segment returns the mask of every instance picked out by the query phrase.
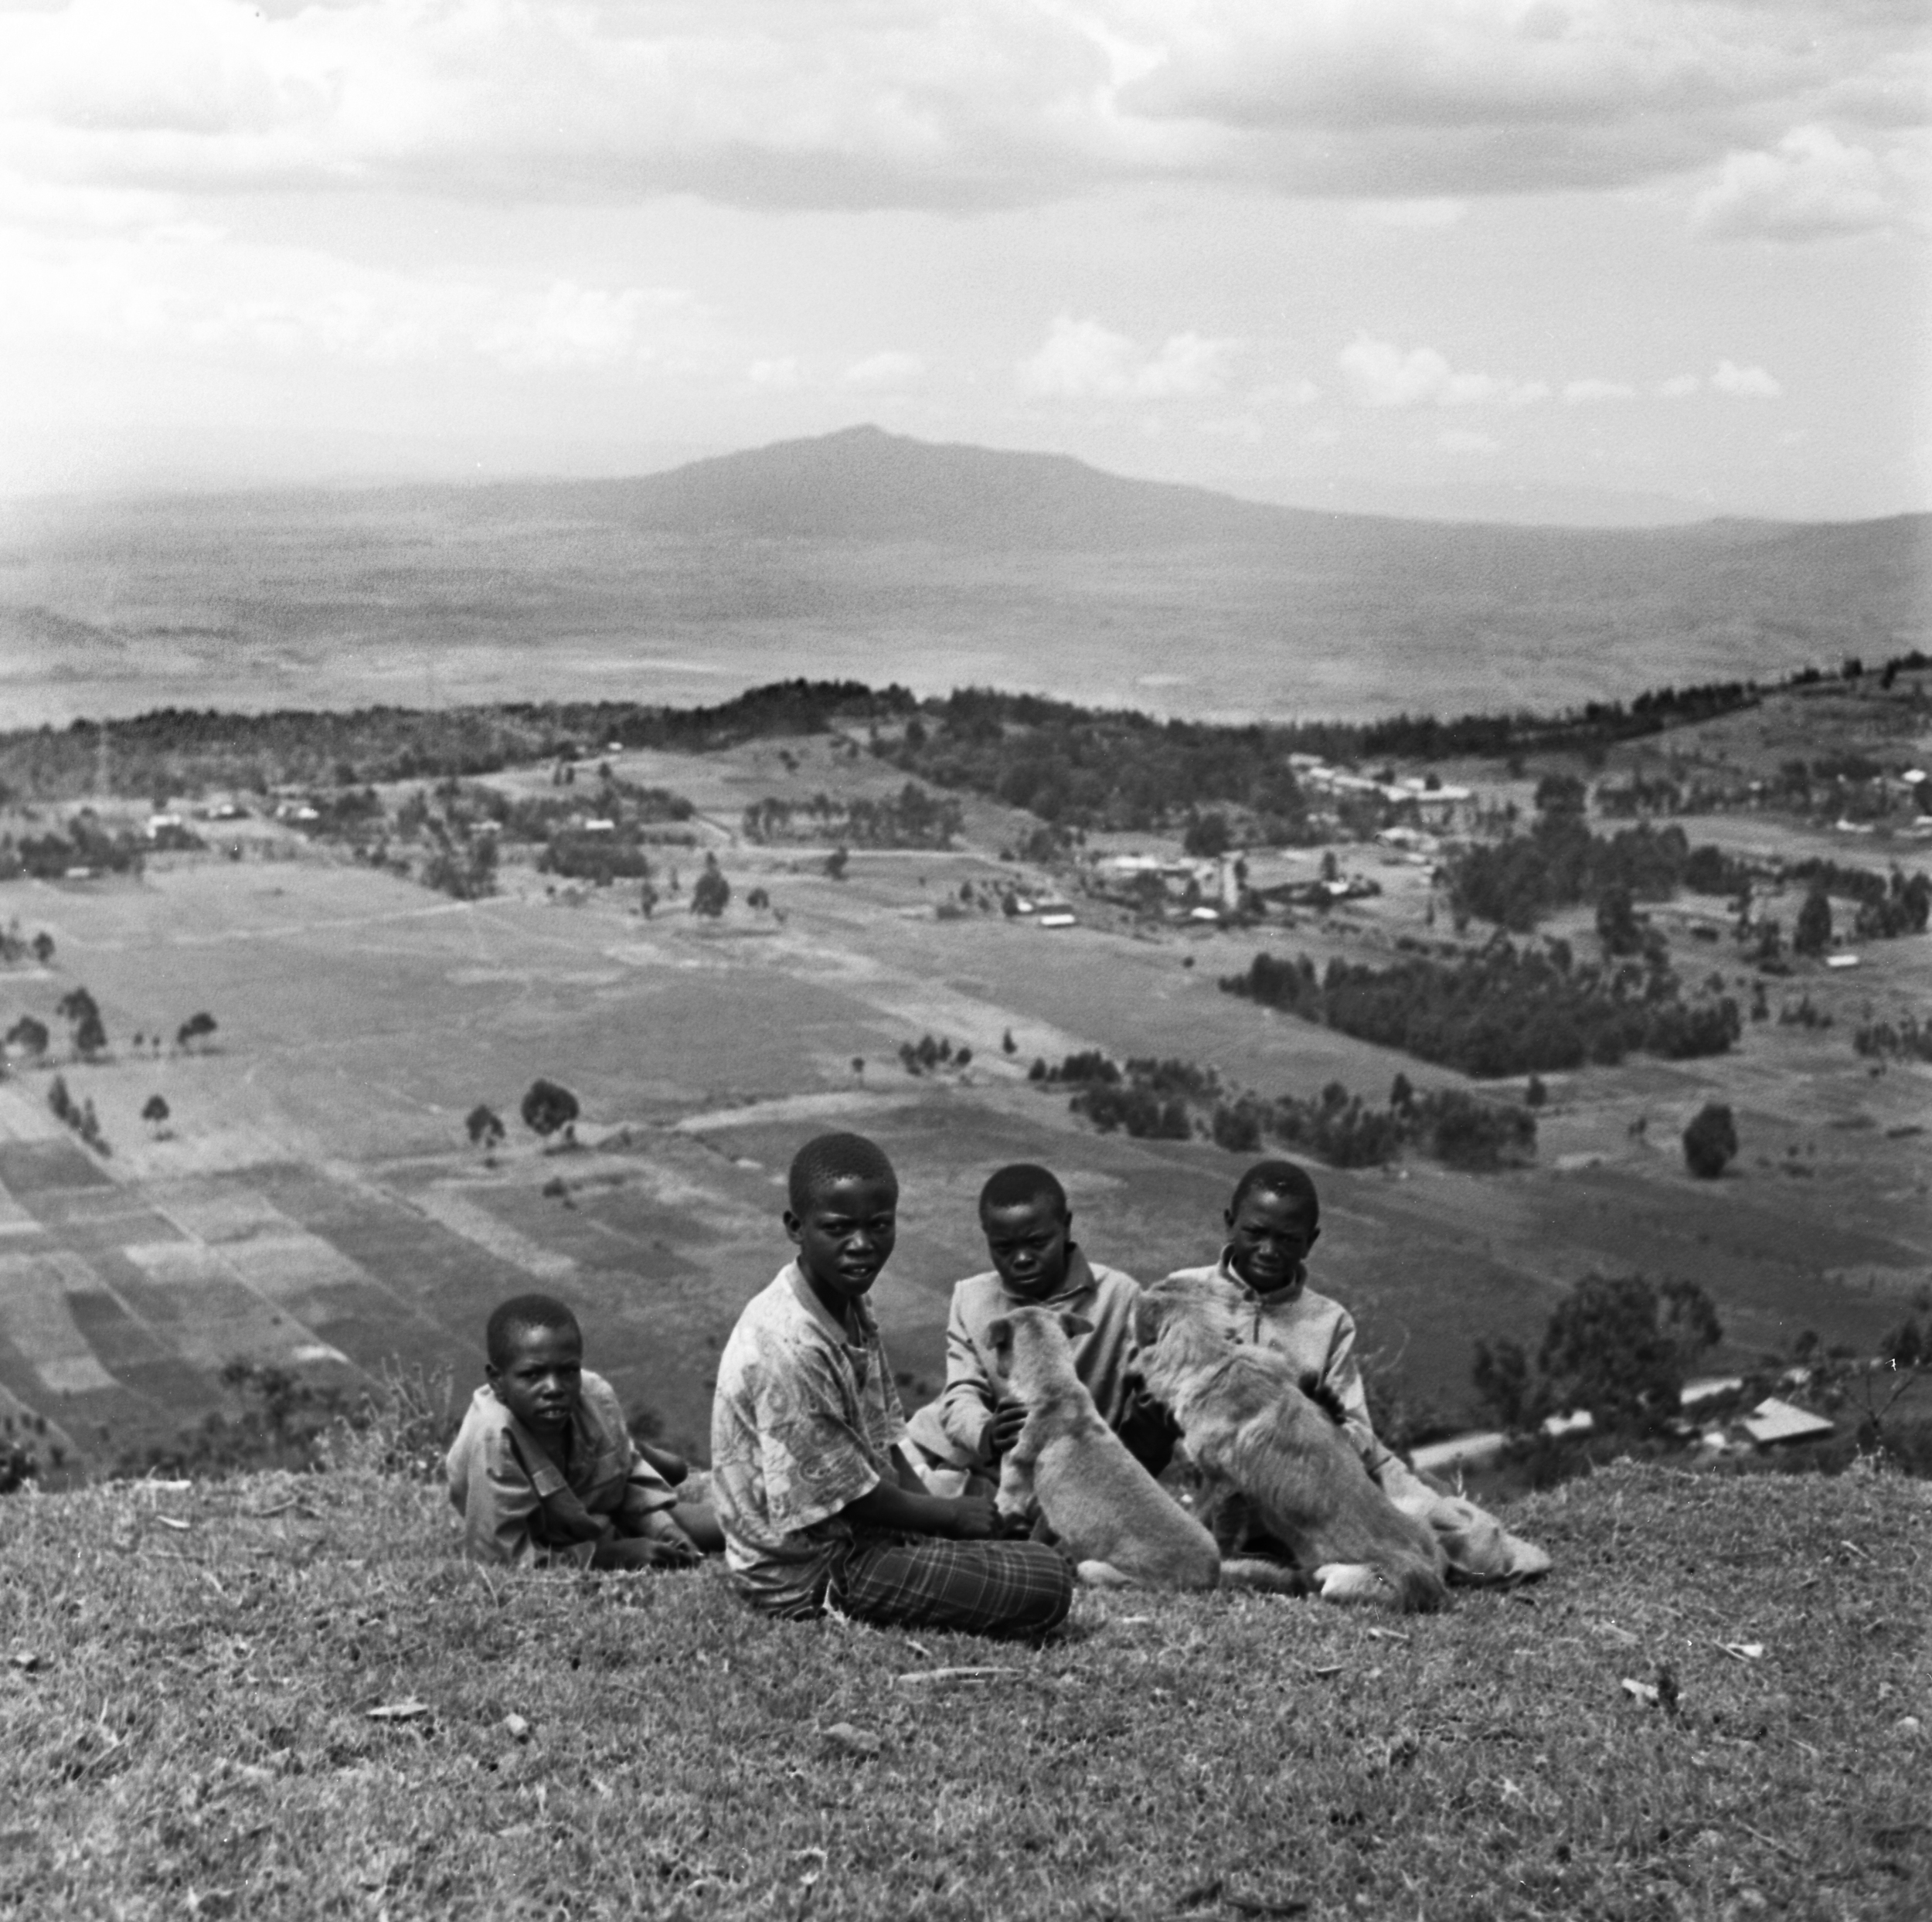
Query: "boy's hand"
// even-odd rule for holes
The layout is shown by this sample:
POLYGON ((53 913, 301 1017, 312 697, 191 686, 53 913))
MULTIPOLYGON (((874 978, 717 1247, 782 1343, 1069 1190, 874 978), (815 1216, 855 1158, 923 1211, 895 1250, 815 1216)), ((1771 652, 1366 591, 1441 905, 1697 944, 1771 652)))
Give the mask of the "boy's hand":
POLYGON ((954 1498, 947 1503, 952 1512, 947 1533, 954 1539, 975 1540, 996 1539, 1004 1532, 1004 1524, 991 1498, 973 1496, 954 1498))
POLYGON ((600 1545, 591 1564, 598 1570, 637 1571, 658 1569, 682 1569, 695 1566, 702 1560, 696 1546, 680 1534, 678 1537, 627 1537, 612 1539, 600 1545))
POLYGON ((988 1461, 995 1461, 1012 1449, 1024 1426, 1027 1412, 1025 1404, 1010 1398, 1002 1398, 995 1406, 982 1427, 980 1438, 980 1452, 988 1461))

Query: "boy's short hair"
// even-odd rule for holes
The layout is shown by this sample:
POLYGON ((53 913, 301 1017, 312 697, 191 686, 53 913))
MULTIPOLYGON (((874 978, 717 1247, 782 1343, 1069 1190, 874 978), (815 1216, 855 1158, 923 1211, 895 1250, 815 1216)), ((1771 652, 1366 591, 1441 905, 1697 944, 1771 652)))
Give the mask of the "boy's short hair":
POLYGON ((996 1171, 983 1186, 978 1205, 982 1215, 988 1210, 1026 1205, 1043 1196, 1049 1200, 1063 1218, 1068 1213, 1068 1199, 1062 1183, 1048 1169, 1034 1164, 1011 1164, 996 1171))
POLYGON ((490 1315, 485 1331, 486 1353, 492 1366, 501 1368, 508 1362, 518 1337, 531 1331, 566 1332, 576 1335, 581 1342, 581 1328, 573 1311, 561 1301, 546 1294, 533 1293, 514 1297, 503 1302, 490 1315))
POLYGON ((1320 1206, 1316 1186, 1303 1167, 1282 1158, 1263 1161, 1250 1167, 1238 1181, 1228 1206, 1230 1214, 1237 1213, 1244 1201, 1256 1191, 1304 1203, 1314 1221, 1319 1223, 1320 1206))
POLYGON ((791 1165, 787 1183, 789 1206, 794 1215, 803 1216, 815 1196, 830 1184, 845 1179, 884 1180, 897 1187, 896 1173, 884 1151, 869 1139, 852 1132, 822 1134, 806 1143, 798 1152, 791 1165))

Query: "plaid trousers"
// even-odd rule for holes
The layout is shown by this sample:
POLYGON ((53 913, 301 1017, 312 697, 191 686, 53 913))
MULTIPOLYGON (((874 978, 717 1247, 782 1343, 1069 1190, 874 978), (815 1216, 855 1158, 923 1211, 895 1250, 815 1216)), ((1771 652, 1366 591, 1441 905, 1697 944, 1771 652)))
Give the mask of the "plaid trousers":
POLYGON ((934 1537, 862 1534, 834 1567, 827 1592, 827 1603, 842 1614, 878 1626, 954 1629, 967 1632, 1018 1636, 1042 1635, 1063 1622, 1073 1604, 1073 1572, 1059 1552, 1025 1539, 959 1541, 934 1537))

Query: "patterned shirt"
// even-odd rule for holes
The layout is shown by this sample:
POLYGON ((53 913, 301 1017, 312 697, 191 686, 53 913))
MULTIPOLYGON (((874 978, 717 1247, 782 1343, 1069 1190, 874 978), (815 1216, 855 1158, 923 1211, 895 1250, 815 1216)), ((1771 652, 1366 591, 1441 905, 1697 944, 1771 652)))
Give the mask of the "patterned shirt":
POLYGON ((445 1463, 450 1497, 464 1521, 464 1551, 479 1560, 544 1566, 565 1562, 587 1564, 620 1519, 632 1528, 649 1512, 674 1506, 677 1498, 669 1485, 638 1454, 616 1394, 604 1378, 585 1369, 560 1468, 550 1449, 517 1420, 488 1383, 478 1388, 445 1463), (577 1522, 575 1529, 546 1525, 546 1509, 577 1522), (580 1539, 584 1516, 597 1531, 596 1539, 580 1539))
POLYGON ((1008 1290, 995 1270, 957 1282, 953 1291, 947 1332, 947 1381, 940 1400, 940 1415, 947 1437, 965 1456, 977 1458, 984 1424, 1005 1387, 995 1368, 988 1329, 993 1321, 1019 1307, 1034 1305, 1075 1314, 1094 1325, 1090 1332, 1070 1338, 1076 1373, 1092 1395, 1102 1419, 1117 1430, 1136 1405, 1136 1393, 1128 1376, 1136 1349, 1132 1315, 1141 1291, 1138 1281, 1123 1271, 1094 1265, 1075 1247, 1060 1291, 1046 1300, 1008 1290))
POLYGON ((1311 1376, 1332 1392, 1344 1410, 1345 1432, 1372 1474, 1380 1479, 1385 1465, 1396 1459, 1374 1434, 1355 1350, 1356 1329, 1352 1317, 1338 1303, 1307 1288, 1304 1268, 1288 1287, 1264 1295, 1251 1288, 1234 1269, 1225 1248, 1217 1264, 1177 1271, 1170 1279, 1220 1281, 1228 1289, 1240 1338, 1287 1356, 1304 1376, 1311 1376))
POLYGON ((712 1492, 730 1566, 741 1590, 758 1608, 778 1614, 810 1613, 821 1604, 838 1552, 854 1535, 842 1511, 883 1482, 898 1481, 892 1454, 906 1425, 875 1318, 862 1298, 850 1304, 859 1335, 855 1342, 818 1301, 794 1261, 746 1306, 720 1357, 712 1420, 712 1492))

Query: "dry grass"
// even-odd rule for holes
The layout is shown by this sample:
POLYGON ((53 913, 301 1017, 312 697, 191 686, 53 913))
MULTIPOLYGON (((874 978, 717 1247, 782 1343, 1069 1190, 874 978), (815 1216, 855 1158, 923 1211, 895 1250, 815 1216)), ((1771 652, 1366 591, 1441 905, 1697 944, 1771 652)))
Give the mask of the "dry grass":
POLYGON ((0 1503, 0 1910, 30 1916, 1063 1917, 1666 1917, 1923 1916, 1932 1896, 1928 1748, 1902 1719, 1932 1720, 1924 1634, 1932 1492, 1891 1477, 1714 1481, 1624 1465, 1512 1512, 1557 1554, 1557 1575, 1534 1593, 1464 1595, 1446 1617, 1405 1621, 1272 1597, 1083 1596, 1071 1633, 1040 1650, 751 1618, 713 1569, 690 1577, 488 1577, 457 1560, 435 1488, 346 1464, 322 1475, 257 1477, 168 1490, 129 1484, 0 1503), (982 1682, 901 1679, 964 1664, 1001 1670, 982 1682), (1661 1689, 1651 1706, 1621 1686, 1626 1678, 1661 1689))

